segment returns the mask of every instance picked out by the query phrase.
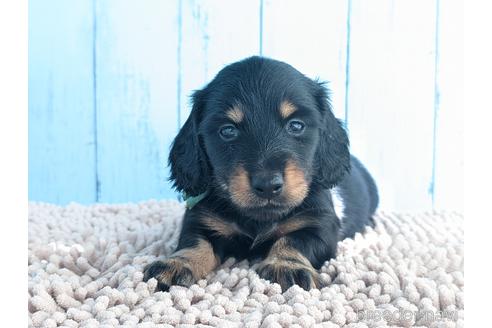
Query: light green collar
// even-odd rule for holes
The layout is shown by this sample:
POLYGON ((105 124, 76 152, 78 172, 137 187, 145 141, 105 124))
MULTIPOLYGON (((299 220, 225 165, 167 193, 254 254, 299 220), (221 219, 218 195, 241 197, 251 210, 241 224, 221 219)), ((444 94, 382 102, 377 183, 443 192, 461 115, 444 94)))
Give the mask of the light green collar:
POLYGON ((204 198, 208 195, 209 191, 210 190, 206 190, 206 191, 196 196, 189 196, 185 194, 187 193, 183 193, 183 198, 186 203, 186 207, 187 209, 191 209, 204 198))

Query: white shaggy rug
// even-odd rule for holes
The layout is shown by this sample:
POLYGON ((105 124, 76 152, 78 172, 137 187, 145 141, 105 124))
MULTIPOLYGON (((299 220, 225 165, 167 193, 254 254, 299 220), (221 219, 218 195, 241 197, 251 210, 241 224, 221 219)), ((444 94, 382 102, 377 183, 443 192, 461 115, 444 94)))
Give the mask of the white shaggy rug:
POLYGON ((389 326, 462 327, 464 320, 463 234, 463 218, 460 214, 448 212, 425 213, 410 215, 379 212, 375 219, 377 226, 352 240, 341 241, 337 258, 325 263, 321 275, 332 284, 320 290, 305 291, 295 285, 282 294, 279 285, 260 279, 246 261, 236 263, 231 258, 217 270, 190 288, 172 287, 170 292, 153 292, 157 281, 142 282, 142 267, 158 257, 170 254, 175 246, 179 232, 183 206, 176 201, 149 201, 138 204, 85 206, 74 204, 63 207, 39 203, 29 204, 29 324, 33 327, 175 327, 382 327, 389 326))

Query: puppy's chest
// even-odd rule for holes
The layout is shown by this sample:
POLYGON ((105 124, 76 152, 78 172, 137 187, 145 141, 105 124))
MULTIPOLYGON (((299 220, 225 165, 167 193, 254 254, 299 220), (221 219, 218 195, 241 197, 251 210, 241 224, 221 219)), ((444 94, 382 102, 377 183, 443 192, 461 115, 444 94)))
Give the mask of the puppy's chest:
POLYGON ((264 257, 273 243, 278 237, 279 225, 276 223, 265 223, 260 225, 256 224, 240 224, 233 222, 222 221, 217 224, 222 226, 219 232, 212 232, 210 236, 217 252, 223 257, 234 257, 238 259, 251 259, 264 257))

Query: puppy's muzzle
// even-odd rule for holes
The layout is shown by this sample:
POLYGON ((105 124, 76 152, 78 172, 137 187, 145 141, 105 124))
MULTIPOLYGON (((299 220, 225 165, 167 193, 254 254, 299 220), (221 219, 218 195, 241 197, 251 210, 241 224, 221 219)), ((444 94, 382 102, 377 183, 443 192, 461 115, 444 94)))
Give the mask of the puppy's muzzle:
POLYGON ((256 174, 252 176, 251 183, 252 188, 254 192, 258 197, 269 200, 274 198, 278 196, 282 193, 284 182, 282 174, 277 172, 271 173, 264 173, 256 174))

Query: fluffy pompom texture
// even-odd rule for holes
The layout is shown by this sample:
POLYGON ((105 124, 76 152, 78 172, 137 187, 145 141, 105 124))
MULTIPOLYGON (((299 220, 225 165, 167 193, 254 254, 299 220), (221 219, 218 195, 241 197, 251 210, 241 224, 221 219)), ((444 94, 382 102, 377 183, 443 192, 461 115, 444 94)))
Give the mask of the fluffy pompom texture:
POLYGON ((153 292, 157 281, 142 282, 142 268, 157 258, 171 254, 177 242, 184 206, 174 201, 149 201, 137 204, 85 206, 74 204, 63 207, 39 203, 29 204, 29 322, 31 327, 170 327, 174 326, 231 327, 369 327, 404 326, 447 327, 463 326, 464 293, 463 264, 463 218, 459 213, 445 212, 422 213, 414 215, 379 212, 375 217, 376 227, 363 234, 340 242, 338 256, 324 265, 321 270, 323 278, 331 284, 321 290, 306 291, 295 285, 282 294, 279 285, 260 279, 246 261, 238 263, 231 259, 204 279, 189 288, 173 286, 169 292, 153 292))

